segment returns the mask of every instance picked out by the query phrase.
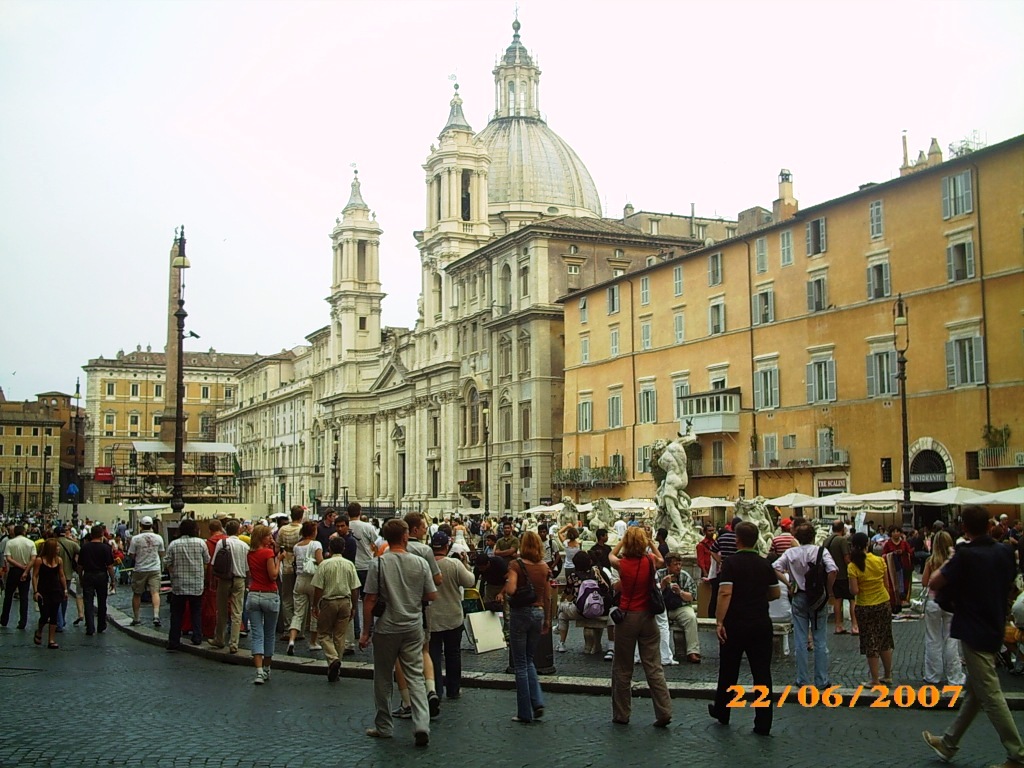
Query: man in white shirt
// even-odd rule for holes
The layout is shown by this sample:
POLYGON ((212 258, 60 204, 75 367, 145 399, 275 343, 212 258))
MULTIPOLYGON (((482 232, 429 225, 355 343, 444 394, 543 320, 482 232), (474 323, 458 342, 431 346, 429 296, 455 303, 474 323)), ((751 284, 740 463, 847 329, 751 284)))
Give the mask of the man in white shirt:
POLYGON ((805 522, 797 526, 794 535, 798 545, 787 549, 772 565, 788 588, 797 590, 791 601, 796 663, 797 686, 812 685, 808 669, 808 636, 813 636, 814 668, 813 684, 821 689, 828 686, 827 612, 829 604, 827 598, 815 611, 809 608, 806 582, 807 574, 816 565, 820 550, 823 564, 826 572, 826 597, 831 597, 838 570, 835 562, 827 548, 814 545, 815 530, 812 524, 805 522))
MULTIPOLYGON (((361 519, 361 505, 357 502, 353 502, 348 505, 347 511, 349 518, 349 530, 356 542, 356 552, 354 564, 359 578, 361 596, 366 583, 367 573, 373 563, 376 551, 375 543, 378 536, 378 531, 372 524, 361 519)), ((357 637, 361 631, 361 612, 358 605, 354 605, 354 630, 357 637)))
POLYGON ((134 558, 132 587, 133 593, 132 603, 133 615, 131 626, 140 626, 141 597, 144 592, 149 591, 153 608, 153 627, 161 627, 161 622, 159 614, 160 602, 160 589, 162 565, 161 558, 165 549, 162 537, 153 532, 153 518, 145 515, 140 522, 141 532, 132 537, 129 547, 128 554, 134 558))
POLYGON ((36 557, 36 549, 34 543, 24 535, 25 529, 23 525, 16 525, 13 530, 14 536, 7 542, 4 553, 4 559, 7 570, 2 615, 0 626, 7 627, 15 593, 19 595, 19 618, 18 629, 26 629, 28 614, 31 570, 36 557))
POLYGON ((620 518, 614 522, 613 527, 620 541, 624 536, 628 527, 626 522, 620 518))
POLYGON ((214 553, 215 558, 219 548, 227 548, 230 553, 232 561, 232 579, 219 578, 217 585, 217 618, 214 638, 208 642, 216 648, 223 648, 225 643, 225 630, 230 620, 230 633, 228 639, 228 653, 237 653, 241 624, 243 601, 248 570, 247 558, 249 547, 238 538, 240 523, 235 519, 230 519, 225 524, 226 538, 219 541, 214 553))

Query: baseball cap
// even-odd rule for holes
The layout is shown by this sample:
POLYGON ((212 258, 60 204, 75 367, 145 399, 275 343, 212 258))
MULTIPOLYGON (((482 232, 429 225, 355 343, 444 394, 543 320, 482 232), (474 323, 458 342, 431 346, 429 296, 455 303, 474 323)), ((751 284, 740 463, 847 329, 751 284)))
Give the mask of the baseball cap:
POLYGON ((450 543, 450 537, 443 531, 438 531, 431 537, 431 547, 434 549, 443 549, 448 547, 450 543))
POLYGON ((140 521, 140 525, 145 526, 152 526, 154 521, 152 517, 148 516, 143 516, 140 521))
POLYGON ((792 526, 792 518, 785 518, 780 521, 780 527, 784 530, 789 530, 792 526))

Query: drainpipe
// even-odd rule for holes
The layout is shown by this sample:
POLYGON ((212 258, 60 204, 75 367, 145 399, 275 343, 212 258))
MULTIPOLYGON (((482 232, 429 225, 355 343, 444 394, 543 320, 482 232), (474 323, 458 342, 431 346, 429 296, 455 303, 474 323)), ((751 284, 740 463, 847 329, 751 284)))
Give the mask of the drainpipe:
POLYGON ((979 287, 982 311, 981 316, 983 353, 985 364, 985 379, 984 383, 985 401, 985 420, 986 426, 992 424, 991 409, 991 393, 989 369, 990 360, 989 355, 989 341, 987 331, 987 312, 985 292, 985 276, 983 266, 984 251, 982 233, 982 224, 980 190, 980 173, 978 165, 971 163, 972 175, 975 182, 973 195, 974 199, 977 234, 977 246, 975 251, 976 267, 976 273, 979 277, 979 287))
MULTIPOLYGON (((748 338, 749 357, 751 377, 750 382, 751 397, 754 390, 754 378, 756 374, 754 367, 754 327, 752 313, 752 304, 748 303, 748 309, 751 313, 750 322, 747 334, 748 338)), ((751 249, 749 239, 744 238, 743 242, 747 253, 746 263, 748 286, 748 295, 753 297, 753 281, 751 269, 751 249)), ((752 423, 752 435, 754 439, 747 444, 756 447, 757 425, 757 408, 751 407, 752 423)), ((758 497, 759 493, 759 473, 751 469, 751 473, 753 477, 753 496, 758 497)), ((741 414, 742 412, 742 397, 741 399, 741 414)))

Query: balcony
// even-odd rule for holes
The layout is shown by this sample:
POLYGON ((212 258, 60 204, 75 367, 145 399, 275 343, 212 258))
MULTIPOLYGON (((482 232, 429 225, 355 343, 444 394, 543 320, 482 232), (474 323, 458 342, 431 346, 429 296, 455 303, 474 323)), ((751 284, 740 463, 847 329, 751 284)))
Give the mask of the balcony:
POLYGON ((698 435, 705 434, 736 433, 740 431, 739 417, 740 407, 740 388, 731 388, 683 397, 678 403, 681 424, 680 432, 685 431, 687 421, 691 423, 693 433, 698 435))
POLYGON ((749 469, 757 471, 791 469, 849 467, 849 450, 835 448, 827 449, 822 448, 808 451, 784 450, 780 452, 751 452, 749 469))
POLYGON ((728 477, 733 475, 730 464, 723 459, 689 459, 688 464, 688 472, 689 476, 694 478, 701 477, 728 477))
POLYGON ((988 470, 1009 469, 1018 470, 1024 468, 1024 450, 1013 447, 982 448, 978 453, 980 469, 988 470))
POLYGON ((612 487, 622 485, 626 482, 626 472, 624 466, 605 466, 601 467, 568 469, 556 470, 553 475, 552 486, 559 488, 577 488, 612 487))
POLYGON ((458 482, 459 490, 459 494, 465 496, 469 496, 481 493, 481 484, 475 480, 464 480, 458 482))
POLYGON ((285 468, 281 467, 275 467, 273 470, 273 474, 276 476, 282 476, 286 474, 285 468))

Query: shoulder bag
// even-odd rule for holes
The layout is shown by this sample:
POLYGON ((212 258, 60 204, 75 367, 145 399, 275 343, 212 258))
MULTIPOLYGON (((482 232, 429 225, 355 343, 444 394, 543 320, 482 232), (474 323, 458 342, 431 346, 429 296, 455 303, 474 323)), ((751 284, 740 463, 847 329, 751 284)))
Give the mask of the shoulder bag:
POLYGON ((372 611, 372 615, 377 619, 383 616, 387 607, 386 601, 383 596, 383 591, 384 583, 380 557, 378 558, 377 575, 377 589, 378 589, 376 602, 372 611))
POLYGON ((522 578, 517 584, 516 592, 508 598, 509 604, 511 608, 518 608, 532 606, 537 600, 537 596, 536 591, 531 583, 527 569, 521 558, 517 558, 516 562, 519 566, 519 568, 522 578))
POLYGON ((666 612, 666 607, 664 595, 660 587, 657 579, 653 561, 648 555, 644 555, 649 565, 651 575, 650 596, 651 611, 656 615, 666 612))

